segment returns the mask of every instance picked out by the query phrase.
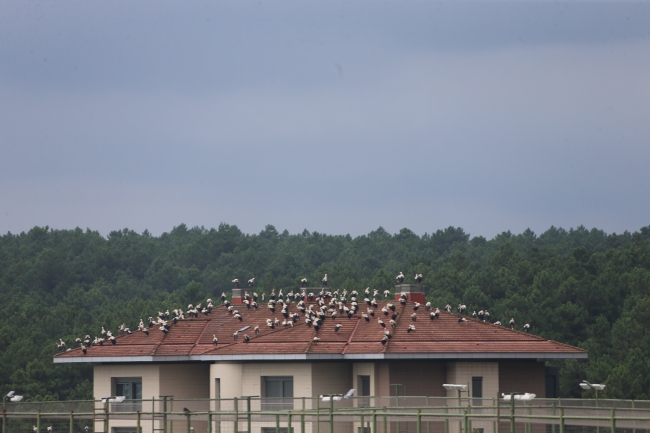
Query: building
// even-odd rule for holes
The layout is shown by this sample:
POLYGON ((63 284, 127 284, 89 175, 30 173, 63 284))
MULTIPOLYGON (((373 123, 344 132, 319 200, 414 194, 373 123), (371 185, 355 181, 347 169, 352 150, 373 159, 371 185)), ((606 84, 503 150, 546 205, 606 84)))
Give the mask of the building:
MULTIPOLYGON (((545 365, 546 360, 562 358, 587 358, 584 350, 529 334, 467 317, 462 322, 459 315, 441 311, 438 318, 432 319, 423 302, 415 311, 416 302, 424 300, 424 286, 396 286, 396 293, 407 292, 408 301, 403 305, 395 300, 379 300, 373 316, 363 317, 369 307, 359 298, 359 311, 350 318, 339 311, 335 319, 328 311, 319 330, 308 324, 295 301, 288 306, 286 318, 279 303, 273 312, 263 302, 258 309, 244 305, 240 289, 234 289, 232 306, 239 312, 239 319, 223 305, 215 307, 209 314, 180 320, 164 333, 155 325, 148 335, 140 331, 117 337, 115 345, 91 346, 85 355, 78 349, 56 355, 54 363, 90 362, 94 364, 94 394, 97 399, 113 395, 123 395, 130 399, 148 399, 171 395, 175 399, 220 398, 224 399, 247 396, 273 397, 266 408, 286 409, 294 404, 293 398, 345 393, 354 387, 356 396, 423 396, 456 398, 457 392, 443 389, 444 383, 467 384, 469 398, 496 397, 498 393, 531 392, 542 398, 553 392, 556 379, 545 365), (397 314, 394 329, 390 324, 392 309, 385 315, 382 310, 392 304, 397 314), (292 322, 290 314, 298 314, 299 318, 292 326, 283 326, 282 321, 292 322), (392 337, 382 343, 387 329, 392 337), (267 325, 267 318, 273 321, 273 329, 267 325), (409 325, 416 329, 408 332, 409 325)), ((128 432, 113 424, 113 433, 128 432)), ((263 422, 255 430, 265 432, 263 422)))

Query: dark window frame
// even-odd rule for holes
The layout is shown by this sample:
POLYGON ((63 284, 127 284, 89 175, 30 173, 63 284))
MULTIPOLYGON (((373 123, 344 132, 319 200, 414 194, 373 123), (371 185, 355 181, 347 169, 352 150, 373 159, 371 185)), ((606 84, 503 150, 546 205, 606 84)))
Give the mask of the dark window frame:
POLYGON ((271 411, 278 410, 288 410, 293 409, 294 385, 294 376, 262 376, 261 384, 263 388, 261 394, 263 397, 261 407, 262 405, 262 410, 267 410, 271 411), (275 390, 274 394, 280 394, 278 395, 268 395, 271 389, 275 390))
POLYGON ((111 403, 111 410, 117 412, 134 412, 142 410, 142 377, 112 377, 112 385, 113 395, 118 396, 125 396, 125 400, 121 403, 111 403), (128 385, 128 391, 124 392, 124 386, 128 385))

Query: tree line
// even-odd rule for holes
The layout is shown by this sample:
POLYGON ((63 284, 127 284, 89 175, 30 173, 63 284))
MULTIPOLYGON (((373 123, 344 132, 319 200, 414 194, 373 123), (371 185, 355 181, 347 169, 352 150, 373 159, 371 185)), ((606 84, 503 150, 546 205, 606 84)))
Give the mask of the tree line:
POLYGON ((644 399, 650 396, 650 306, 650 226, 633 233, 616 234, 582 227, 568 230, 552 227, 538 236, 529 229, 520 234, 504 232, 489 240, 480 236, 472 237, 462 229, 453 227, 420 236, 405 228, 393 235, 380 228, 363 236, 331 235, 306 230, 296 235, 269 225, 258 234, 245 234, 234 225, 222 224, 217 228, 189 227, 182 224, 159 237, 126 229, 112 232, 106 237, 92 230, 58 230, 40 226, 19 234, 6 233, 0 241, 0 394, 14 389, 30 400, 83 399, 92 397, 92 365, 56 365, 51 361, 60 337, 71 347, 77 337, 98 335, 102 326, 115 332, 122 323, 134 330, 141 318, 229 293, 234 278, 244 281, 256 277, 256 291, 269 293, 273 289, 295 290, 304 276, 317 286, 326 272, 330 287, 358 291, 369 287, 383 290, 392 288, 400 270, 409 278, 420 272, 429 288, 427 296, 434 306, 466 304, 469 311, 489 309, 492 321, 515 318, 519 326, 530 322, 534 334, 589 350, 589 360, 552 361, 549 365, 561 367, 560 391, 563 397, 589 396, 577 384, 582 380, 607 384, 606 397, 644 399))

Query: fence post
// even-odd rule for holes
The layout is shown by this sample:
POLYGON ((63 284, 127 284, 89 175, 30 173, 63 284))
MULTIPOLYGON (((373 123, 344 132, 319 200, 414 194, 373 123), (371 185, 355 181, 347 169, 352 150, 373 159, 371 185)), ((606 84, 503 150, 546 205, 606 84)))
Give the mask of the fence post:
MULTIPOLYGON (((69 433, 74 433, 74 418, 73 411, 70 412, 69 423, 69 433)), ((4 431, 2 432, 4 433, 4 431)))
POLYGON ((251 396, 248 396, 247 399, 247 432, 250 433, 251 433, 251 396))
POLYGON ((109 417, 108 400, 107 398, 104 404, 104 433, 108 433, 109 431, 109 417))
POLYGON ((615 433, 616 427, 616 422, 615 413, 616 409, 612 407, 611 412, 611 433, 615 433))
MULTIPOLYGON (((170 396, 170 403, 169 412, 174 412, 174 400, 173 396, 170 396)), ((173 433, 173 421, 170 421, 169 424, 169 433, 173 433)))
MULTIPOLYGON (((444 432, 447 433, 449 433, 449 419, 447 416, 445 419, 445 428, 444 432)), ((448 415, 449 410, 448 406, 445 406, 445 413, 447 413, 448 415)))
POLYGON ((560 433, 565 433, 564 413, 564 408, 561 407, 560 410, 560 433))
POLYGON ((187 432, 185 433, 191 433, 191 415, 189 411, 185 413, 187 421, 187 432))
POLYGON ((509 395, 511 399, 510 422, 510 433, 515 433, 515 398, 514 394, 509 395))
POLYGON ((372 429, 372 433, 378 433, 377 428, 377 420, 376 409, 373 409, 372 420, 373 425, 372 429))
POLYGON ((276 433, 280 433, 280 422, 279 413, 276 413, 276 433))
MULTIPOLYGON (((494 422, 493 423, 493 433, 497 433, 497 425, 496 421, 494 422)), ((498 400, 499 399, 492 398, 493 407, 496 407, 498 400)))
POLYGON ((496 428, 495 433, 499 433, 500 431, 500 405, 499 394, 497 391, 496 406, 496 428))
POLYGON ((139 411, 137 411, 137 424, 136 433, 142 433, 141 428, 141 412, 139 411))
POLYGON ((288 411, 287 418, 287 432, 289 433, 293 430, 291 430, 292 422, 292 416, 291 411, 288 411))
POLYGON ((334 402, 333 397, 334 396, 330 395, 330 405, 329 409, 330 433, 334 433, 334 424, 333 426, 334 418, 333 410, 334 402))
MULTIPOLYGON (((552 414, 555 418, 556 414, 556 404, 554 401, 552 404, 552 414)), ((551 425, 552 429, 551 427, 552 432, 550 433, 556 433, 556 426, 554 421, 551 425)))
MULTIPOLYGON (((152 397, 152 407, 151 411, 152 419, 152 433, 154 433, 155 425, 155 397, 152 397)), ((107 431, 103 432, 106 433, 110 433, 107 431)))
POLYGON ((238 398, 236 397, 233 399, 234 403, 234 410, 235 414, 234 427, 234 432, 239 433, 238 422, 239 417, 238 404, 238 398))
MULTIPOLYGON (((167 396, 163 396, 163 433, 167 433, 167 424, 168 426, 167 417, 167 396)), ((109 432, 104 432, 107 433, 109 432)))
MULTIPOLYGON (((304 409, 300 416, 301 418, 301 433, 305 433, 305 416, 304 409)), ((303 400, 303 405, 304 403, 304 398, 303 400)))
POLYGON ((209 409, 208 414, 208 428, 207 432, 210 433, 212 433, 212 424, 213 422, 212 417, 212 413, 209 409))
POLYGON ((469 432, 469 425, 467 415, 467 409, 463 411, 463 428, 465 428, 465 431, 468 432, 469 432))
MULTIPOLYGON (((40 433, 41 416, 41 412, 39 409, 37 413, 36 427, 37 429, 35 433, 40 433)), ((95 431, 95 427, 93 422, 93 432, 95 431)))
POLYGON ((416 432, 418 433, 422 433, 421 430, 421 409, 418 409, 417 412, 417 417, 416 432))
POLYGON ((361 429, 361 433, 365 433, 364 425, 365 419, 364 421, 364 416, 365 415, 361 414, 360 419, 361 429))
POLYGON ((383 432, 386 433, 387 433, 387 418, 386 414, 387 412, 387 408, 385 405, 383 408, 384 413, 383 420, 383 432))
POLYGON ((316 401, 316 405, 317 423, 317 433, 320 433, 320 401, 318 398, 314 401, 316 401))
MULTIPOLYGON (((632 400, 632 408, 635 409, 635 400, 632 400)), ((636 433, 636 428, 635 426, 632 430, 632 433, 636 433)), ((634 424, 636 427, 636 422, 634 424)))

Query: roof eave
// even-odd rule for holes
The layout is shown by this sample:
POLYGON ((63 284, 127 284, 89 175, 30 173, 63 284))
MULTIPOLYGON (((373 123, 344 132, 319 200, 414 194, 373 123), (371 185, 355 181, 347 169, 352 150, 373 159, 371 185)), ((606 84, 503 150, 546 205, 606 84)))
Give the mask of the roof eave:
POLYGON ((54 363, 125 363, 148 362, 183 362, 194 361, 213 362, 236 361, 306 361, 329 360, 405 360, 410 359, 455 360, 504 359, 588 359, 588 352, 547 353, 541 352, 519 353, 502 352, 482 353, 370 353, 348 354, 307 354, 303 353, 293 354, 258 354, 204 355, 164 356, 132 356, 110 357, 112 356, 54 357, 54 363))

